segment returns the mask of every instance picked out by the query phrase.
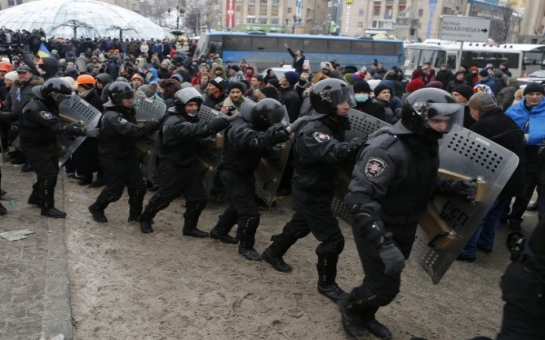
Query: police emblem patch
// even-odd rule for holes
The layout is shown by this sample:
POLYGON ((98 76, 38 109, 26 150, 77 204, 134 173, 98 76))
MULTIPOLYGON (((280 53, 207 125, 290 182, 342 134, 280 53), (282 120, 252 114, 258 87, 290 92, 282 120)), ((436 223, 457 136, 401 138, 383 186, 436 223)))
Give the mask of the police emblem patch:
POLYGON ((41 111, 40 114, 43 117, 41 118, 48 119, 52 119, 53 115, 49 112, 45 111, 41 111))
POLYGON ((331 137, 329 135, 322 132, 314 132, 313 135, 314 138, 320 143, 331 139, 331 137))
POLYGON ((122 124, 126 124, 128 121, 125 119, 121 117, 118 118, 120 123, 122 124))
POLYGON ((387 166, 387 163, 383 160, 379 158, 374 157, 370 157, 372 158, 369 158, 367 163, 365 166, 365 175, 368 177, 375 178, 381 175, 384 170, 387 166))

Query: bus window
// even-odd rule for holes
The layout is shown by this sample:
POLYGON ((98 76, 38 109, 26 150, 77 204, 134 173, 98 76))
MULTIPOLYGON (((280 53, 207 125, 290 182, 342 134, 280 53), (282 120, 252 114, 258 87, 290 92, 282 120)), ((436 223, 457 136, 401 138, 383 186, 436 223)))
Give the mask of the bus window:
POLYGON ((251 49, 251 39, 250 37, 242 36, 224 36, 223 48, 224 50, 241 51, 250 51, 251 49))
POLYGON ((444 51, 437 51, 435 63, 431 66, 435 68, 440 68, 441 65, 447 63, 446 58, 446 52, 444 51))
POLYGON ((211 41, 209 47, 209 53, 220 54, 218 55, 223 56, 222 43, 221 41, 211 41))
POLYGON ((373 42, 371 41, 353 41, 351 44, 351 53, 358 54, 363 54, 368 55, 373 54, 373 42))
MULTIPOLYGON (((351 42, 347 40, 329 40, 327 46, 328 44, 328 53, 332 54, 343 53, 350 53, 351 49, 351 42)), ((323 42, 317 41, 314 42, 317 43, 321 43, 323 42)))
POLYGON ((274 37, 252 37, 252 50, 255 51, 267 51, 274 52, 278 51, 278 38, 274 37))
POLYGON ((428 50, 422 50, 417 66, 422 66, 425 62, 430 62, 432 66, 436 64, 436 57, 438 52, 446 53, 444 51, 428 50))
POLYGON ((336 52, 343 53, 346 51, 348 53, 350 50, 350 45, 348 41, 348 49, 344 48, 345 49, 340 49, 332 48, 332 43, 336 43, 338 41, 329 41, 319 38, 314 39, 301 39, 304 43, 304 52, 313 53, 327 53, 328 49, 334 53, 336 52))
POLYGON ((456 54, 450 54, 450 52, 447 56, 447 60, 446 63, 448 68, 452 70, 455 70, 456 68, 456 63, 457 57, 456 59, 456 54))
POLYGON ((421 50, 419 49, 407 49, 407 55, 405 61, 405 67, 409 69, 415 69, 419 66, 418 63, 420 56, 421 50))
POLYGON ((385 42, 375 42, 377 41, 373 42, 373 54, 376 55, 396 55, 395 51, 394 44, 389 43, 385 42))
POLYGON ((208 41, 209 43, 208 36, 204 36, 202 37, 201 37, 194 52, 194 58, 199 58, 200 55, 207 55, 208 51, 207 52, 208 46, 208 41))
POLYGON ((284 44, 287 43, 291 49, 295 52, 298 50, 303 50, 304 54, 308 51, 305 45, 306 41, 300 38, 289 38, 279 37, 278 39, 279 47, 281 50, 285 50, 284 44))
POLYGON ((528 52, 524 53, 524 65, 543 65, 543 53, 541 52, 528 52))

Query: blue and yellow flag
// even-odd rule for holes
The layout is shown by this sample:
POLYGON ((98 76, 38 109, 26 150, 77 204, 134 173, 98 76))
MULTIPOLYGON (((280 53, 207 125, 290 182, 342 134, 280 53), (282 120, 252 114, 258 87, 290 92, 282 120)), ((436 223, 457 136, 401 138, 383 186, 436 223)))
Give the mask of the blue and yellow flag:
POLYGON ((37 53, 40 58, 49 57, 50 55, 50 53, 46 46, 42 43, 41 44, 37 53))

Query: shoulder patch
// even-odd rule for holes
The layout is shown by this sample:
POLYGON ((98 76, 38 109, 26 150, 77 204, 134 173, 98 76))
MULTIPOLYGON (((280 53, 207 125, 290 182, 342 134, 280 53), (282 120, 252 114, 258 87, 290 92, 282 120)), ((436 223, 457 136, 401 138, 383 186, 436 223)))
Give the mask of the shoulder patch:
POLYGON ((314 132, 312 136, 313 136, 316 141, 320 143, 326 141, 330 140, 331 138, 332 137, 327 134, 322 132, 314 132))
POLYGON ((50 112, 46 111, 41 111, 40 113, 41 117, 48 120, 53 118, 53 116, 50 112))
POLYGON ((121 117, 118 118, 118 119, 121 124, 125 124, 129 122, 125 119, 121 117))
POLYGON ((386 162, 380 158, 374 157, 370 157, 367 162, 365 166, 365 174, 366 176, 371 178, 375 178, 381 175, 387 166, 386 162))

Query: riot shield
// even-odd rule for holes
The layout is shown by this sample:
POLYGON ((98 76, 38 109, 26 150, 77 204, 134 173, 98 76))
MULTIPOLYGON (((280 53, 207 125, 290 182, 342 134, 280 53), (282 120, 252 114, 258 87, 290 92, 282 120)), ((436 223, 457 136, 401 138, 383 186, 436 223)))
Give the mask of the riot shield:
MULTIPOLYGON (((289 140, 275 147, 274 152, 268 155, 264 155, 261 159, 254 173, 255 177, 255 191, 257 196, 265 202, 270 209, 276 198, 276 194, 290 153, 292 139, 290 138, 289 140)), ((287 112, 281 124, 289 125, 289 118, 287 112)))
MULTIPOLYGON (((197 159, 201 168, 201 172, 203 177, 203 185, 207 194, 210 194, 216 175, 218 166, 221 159, 222 149, 223 149, 224 135, 223 131, 218 133, 215 136, 207 137, 215 141, 214 146, 205 148, 200 151, 197 159)), ((207 106, 201 105, 199 112, 197 114, 201 122, 207 123, 219 117, 221 113, 207 106)))
POLYGON ((514 153, 483 137, 466 129, 459 129, 451 132, 441 139, 439 152, 441 169, 438 177, 457 179, 478 179, 476 200, 470 203, 459 196, 434 195, 432 200, 424 217, 420 220, 411 257, 421 265, 431 277, 435 285, 439 282, 459 254, 495 201, 501 191, 518 165, 519 159, 514 153))
MULTIPOLYGON (((73 124, 77 124, 90 129, 96 128, 102 115, 101 112, 76 94, 73 94, 59 104, 59 117, 62 122, 73 124)), ((86 136, 74 136, 61 134, 57 134, 57 142, 59 153, 59 166, 62 166, 83 142, 86 138, 86 136)))
MULTIPOLYGON (((385 126, 390 126, 390 124, 380 120, 370 115, 354 109, 349 109, 348 116, 350 120, 351 129, 345 132, 345 140, 348 141, 356 137, 366 139, 368 135, 385 126)), ((352 172, 355 162, 352 162, 348 164, 344 164, 342 169, 339 173, 334 197, 332 203, 332 210, 334 214, 344 220, 348 223, 352 223, 351 213, 348 208, 344 203, 344 198, 348 191, 348 186, 351 180, 352 172)))
MULTIPOLYGON (((141 169, 144 177, 153 184, 157 184, 153 176, 158 165, 157 160, 157 156, 159 144, 159 132, 155 130, 155 132, 143 138, 138 139, 135 145, 141 165, 141 169)), ((134 107, 136 112, 135 116, 138 123, 144 123, 153 119, 162 119, 166 113, 166 106, 164 103, 154 101, 145 97, 137 96, 135 99, 134 107)))

